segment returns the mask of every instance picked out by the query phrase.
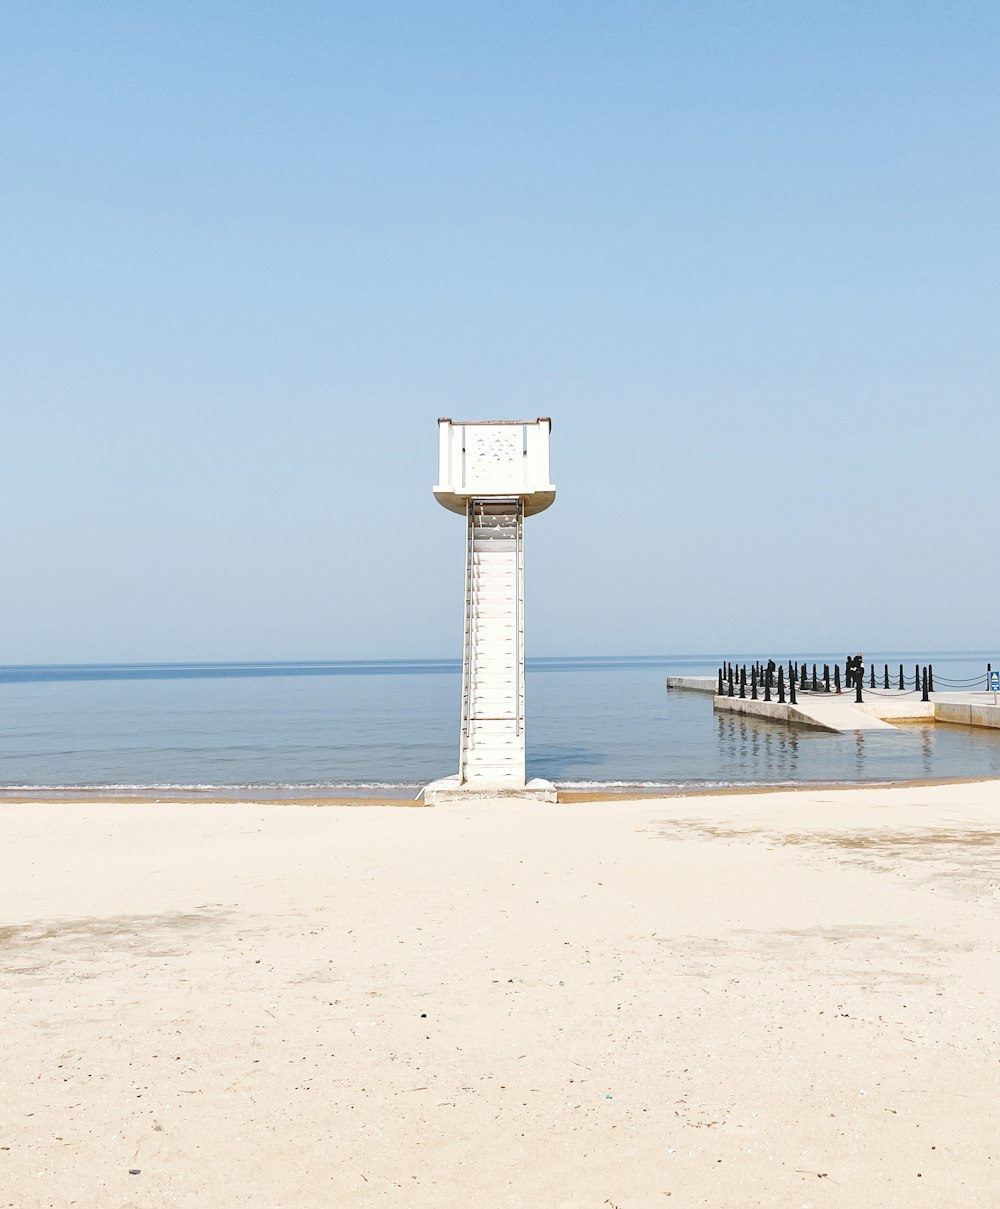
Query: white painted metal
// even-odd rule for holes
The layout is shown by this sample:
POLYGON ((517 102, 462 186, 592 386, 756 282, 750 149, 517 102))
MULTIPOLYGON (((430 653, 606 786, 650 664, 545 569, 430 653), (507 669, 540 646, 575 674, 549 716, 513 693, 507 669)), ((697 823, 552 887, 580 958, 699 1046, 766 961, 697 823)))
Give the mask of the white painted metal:
POLYGON ((437 499, 450 510, 464 514, 469 499, 490 496, 517 496, 524 501, 524 515, 532 515, 550 506, 555 496, 555 488, 549 480, 549 440, 552 423, 547 417, 532 421, 504 421, 458 422, 447 419, 439 420, 439 479, 433 490, 437 499))
POLYGON ((467 546, 465 635, 463 655, 463 693, 459 780, 471 786, 521 786, 525 784, 523 618, 523 504, 520 498, 494 499, 473 498, 467 504, 467 546))
POLYGON ((439 477, 433 493, 441 504, 467 518, 461 733, 458 775, 433 782, 423 790, 425 802, 459 801, 464 796, 508 796, 555 802, 556 790, 552 783, 538 779, 526 783, 524 719, 524 592, 523 519, 552 505, 556 489, 549 481, 550 419, 533 421, 454 422, 449 419, 439 420, 439 477))

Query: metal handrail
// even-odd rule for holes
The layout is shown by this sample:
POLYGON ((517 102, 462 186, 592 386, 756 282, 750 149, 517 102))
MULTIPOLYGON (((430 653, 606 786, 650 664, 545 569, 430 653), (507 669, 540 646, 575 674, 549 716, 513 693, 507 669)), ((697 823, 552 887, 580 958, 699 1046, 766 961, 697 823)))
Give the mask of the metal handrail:
POLYGON ((447 423, 464 427, 506 425, 515 426, 534 425, 540 423, 547 423, 551 426, 552 422, 550 417, 539 417, 534 420, 484 420, 468 421, 454 420, 449 417, 442 417, 438 419, 438 424, 447 423))
POLYGON ((521 736, 522 701, 521 620, 521 598, 523 587, 521 559, 522 549, 523 515, 523 500, 518 496, 515 512, 515 728, 516 738, 521 736))
POLYGON ((515 532, 515 672, 514 718, 476 718, 482 721, 501 721, 514 720, 516 737, 520 737, 523 726, 523 695, 521 656, 522 593, 523 589, 522 570, 524 502, 520 496, 512 496, 470 497, 467 502, 467 548, 465 638, 463 654, 463 678, 462 683, 463 713, 459 768, 460 778, 464 779, 468 742, 471 732, 471 689, 473 637, 473 628, 475 621, 475 538, 477 515, 482 525, 487 515, 486 505, 505 504, 512 507, 515 532))
POLYGON ((469 499, 467 506, 467 547, 466 570, 466 591, 463 660, 462 709, 463 714, 460 739, 459 776, 460 784, 465 781, 466 760, 471 723, 470 715, 471 701, 471 664, 472 620, 474 613, 472 600, 475 580, 474 565, 475 499, 469 499))

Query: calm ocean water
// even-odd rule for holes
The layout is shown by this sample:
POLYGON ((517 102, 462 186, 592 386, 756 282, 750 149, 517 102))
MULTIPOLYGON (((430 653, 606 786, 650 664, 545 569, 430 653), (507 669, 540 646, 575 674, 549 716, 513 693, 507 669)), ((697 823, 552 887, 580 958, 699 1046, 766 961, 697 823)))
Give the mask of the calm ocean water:
MULTIPOLYGON (((134 788, 205 787, 276 797, 325 796, 344 791, 411 797, 419 786, 457 768, 460 678, 458 661, 0 667, 0 787, 134 788)), ((708 695, 665 691, 667 674, 711 674, 720 660, 709 656, 697 658, 530 659, 527 680, 528 772, 567 787, 624 786, 690 787, 1000 775, 1000 731, 926 724, 858 735, 836 735, 713 714, 708 695)), ((940 680, 976 676, 998 657, 986 652, 873 655, 875 665, 932 661, 940 680)), ((792 658, 833 662, 838 656, 811 654, 792 658)))
MULTIPOLYGON (((321 797, 358 791, 378 796, 412 796, 420 785, 457 769, 459 664, 451 659, 368 662, 0 667, 0 787, 151 789, 206 787, 277 797, 321 797)), ((1000 775, 1000 732, 927 724, 855 735, 834 735, 712 713, 711 700, 701 693, 666 692, 665 676, 713 672, 718 656, 661 659, 535 659, 527 662, 528 771, 568 787, 611 786, 704 787, 1000 775)), ((961 679, 982 673, 990 653, 876 654, 876 665, 931 660, 939 678, 961 679)), ((832 662, 836 655, 809 655, 797 658, 832 662)))

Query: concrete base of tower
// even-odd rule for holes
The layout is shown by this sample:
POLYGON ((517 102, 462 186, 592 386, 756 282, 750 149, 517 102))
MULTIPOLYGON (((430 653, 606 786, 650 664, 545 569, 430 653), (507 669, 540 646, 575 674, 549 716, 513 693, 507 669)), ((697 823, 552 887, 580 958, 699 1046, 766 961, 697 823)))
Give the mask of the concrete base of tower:
POLYGON ((546 803, 556 803, 557 791, 554 783, 536 777, 523 785, 509 784, 491 786, 478 783, 462 783, 457 774, 428 783, 421 792, 424 802, 429 805, 452 803, 469 803, 477 801, 490 801, 499 799, 517 801, 534 801, 546 803))

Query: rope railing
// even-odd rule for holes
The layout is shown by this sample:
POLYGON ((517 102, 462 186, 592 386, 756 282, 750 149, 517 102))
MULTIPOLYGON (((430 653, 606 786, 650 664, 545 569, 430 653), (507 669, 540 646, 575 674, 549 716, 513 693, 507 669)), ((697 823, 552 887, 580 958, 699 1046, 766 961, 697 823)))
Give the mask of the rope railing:
POLYGON ((931 663, 914 665, 912 675, 908 675, 903 664, 898 664, 898 674, 890 672, 888 663, 883 663, 880 674, 874 663, 869 666, 867 684, 862 656, 855 656, 846 661, 842 678, 840 665, 825 664, 821 674, 816 663, 810 666, 792 661, 779 665, 772 659, 739 664, 727 660, 718 669, 717 695, 746 699, 772 701, 775 697, 779 703, 797 704, 798 693, 822 695, 854 690, 856 703, 863 703, 865 692, 880 698, 908 696, 918 694, 926 703, 937 686, 956 691, 988 690, 993 664, 987 664, 986 673, 967 678, 936 677, 931 663))

